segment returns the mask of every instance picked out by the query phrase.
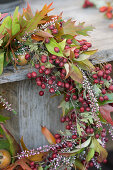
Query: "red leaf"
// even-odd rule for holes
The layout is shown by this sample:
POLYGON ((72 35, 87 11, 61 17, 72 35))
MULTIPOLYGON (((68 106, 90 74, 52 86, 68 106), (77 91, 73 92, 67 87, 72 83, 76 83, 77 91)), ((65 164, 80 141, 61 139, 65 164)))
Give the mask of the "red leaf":
POLYGON ((9 14, 7 13, 3 13, 5 14, 0 14, 0 21, 6 16, 9 14))
POLYGON ((107 122, 113 126, 113 121, 111 117, 110 113, 113 112, 113 107, 107 104, 106 105, 100 106, 100 112, 102 116, 107 122))

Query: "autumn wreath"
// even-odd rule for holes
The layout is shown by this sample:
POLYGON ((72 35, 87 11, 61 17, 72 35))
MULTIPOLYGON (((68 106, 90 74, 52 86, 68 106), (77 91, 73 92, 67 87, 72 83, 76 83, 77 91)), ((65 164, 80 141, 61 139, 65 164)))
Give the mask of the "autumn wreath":
MULTIPOLYGON (((28 3, 27 9, 23 9, 23 14, 18 13, 18 6, 15 10, 13 16, 7 16, 0 25, 0 69, 1 75, 3 70, 8 64, 12 64, 16 67, 19 65, 31 64, 36 70, 27 74, 27 77, 36 81, 37 86, 41 88, 38 95, 43 96, 47 88, 53 97, 60 95, 64 96, 59 106, 62 110, 62 115, 60 121, 65 124, 65 131, 60 130, 57 134, 53 135, 51 133, 46 127, 41 127, 43 135, 44 135, 50 144, 33 150, 28 150, 25 145, 21 137, 21 144, 23 152, 9 131, 5 128, 3 123, 7 118, 1 115, 0 114, 1 128, 2 130, 0 144, 0 169, 11 170, 21 168, 21 169, 32 170, 44 170, 48 169, 52 170, 57 169, 70 169, 73 167, 84 170, 94 166, 101 169, 101 162, 106 163, 107 152, 105 148, 106 143, 108 140, 106 136, 107 132, 103 125, 108 127, 110 134, 113 135, 113 127, 112 129, 113 122, 109 113, 113 111, 112 102, 113 104, 113 90, 112 79, 110 76, 112 69, 112 65, 107 63, 96 66, 95 67, 89 59, 97 50, 90 50, 92 44, 85 39, 80 40, 79 35, 88 36, 88 31, 92 31, 93 27, 89 26, 85 27, 83 22, 77 25, 72 19, 66 20, 62 20, 62 13, 56 16, 47 14, 52 10, 50 8, 52 4, 44 6, 41 11, 36 11, 34 16, 29 5, 28 3)), ((12 111, 11 107, 1 94, 0 99, 1 103, 6 109, 12 111)), ((1 14, 0 20, 2 20, 6 14, 1 14)))

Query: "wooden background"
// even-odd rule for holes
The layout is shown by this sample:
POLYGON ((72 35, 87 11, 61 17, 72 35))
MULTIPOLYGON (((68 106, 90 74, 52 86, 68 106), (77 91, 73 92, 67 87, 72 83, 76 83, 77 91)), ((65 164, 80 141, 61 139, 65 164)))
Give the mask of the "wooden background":
MULTIPOLYGON (((13 115, 13 114, 6 111, 2 111, 3 114, 12 117, 7 123, 7 125, 11 131, 18 141, 22 135, 26 144, 28 148, 35 148, 40 145, 46 144, 47 142, 41 133, 40 124, 47 126, 53 133, 59 129, 63 129, 63 125, 59 121, 61 113, 61 109, 56 109, 60 102, 61 98, 57 97, 51 99, 48 92, 42 97, 39 96, 38 93, 40 89, 35 84, 34 80, 26 80, 26 74, 32 69, 28 66, 20 68, 20 66, 17 71, 10 67, 4 70, 3 76, 0 76, 0 91, 5 92, 5 95, 17 112, 17 115, 13 115)), ((92 24, 96 29, 92 32, 91 32, 89 37, 85 37, 93 44, 93 49, 98 49, 98 51, 95 55, 91 57, 93 63, 97 63, 111 61, 113 60, 113 29, 108 28, 108 25, 113 22, 105 19, 102 14, 100 14, 96 8, 82 9, 81 7, 84 0, 67 0, 63 1, 59 0, 53 0, 53 7, 56 9, 51 13, 58 14, 64 10, 64 19, 72 18, 78 21, 76 23, 85 21, 87 26, 92 24)), ((52 1, 46 0, 41 1, 37 0, 28 0, 34 12, 37 9, 41 9, 46 2, 48 4, 52 1)), ((108 149, 113 149, 113 144, 111 141, 108 145, 108 149)), ((23 7, 27 4, 25 3, 23 7)), ((19 10, 22 11, 22 9, 19 10)))

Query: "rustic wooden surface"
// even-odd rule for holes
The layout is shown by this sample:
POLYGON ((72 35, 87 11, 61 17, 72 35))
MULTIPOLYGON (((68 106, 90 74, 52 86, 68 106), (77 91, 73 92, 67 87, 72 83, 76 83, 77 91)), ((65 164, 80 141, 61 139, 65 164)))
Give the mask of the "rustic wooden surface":
MULTIPOLYGON (((32 70, 29 66, 23 68, 16 71, 11 68, 6 69, 3 74, 0 78, 0 91, 6 91, 5 95, 10 103, 11 103, 17 112, 17 115, 12 115, 14 114, 2 111, 2 113, 9 115, 12 118, 8 121, 7 125, 11 131, 19 141, 19 139, 22 135, 26 144, 29 148, 35 148, 41 144, 42 145, 47 143, 41 132, 40 124, 45 125, 54 132, 59 129, 63 129, 63 125, 59 122, 61 111, 57 107, 61 99, 62 98, 52 98, 51 100, 49 94, 42 97, 38 96, 39 89, 32 80, 25 80, 27 72, 32 70)), ((71 17, 79 22, 85 21, 87 25, 93 25, 96 29, 92 32, 91 32, 89 37, 85 37, 93 44, 94 49, 99 49, 97 53, 93 57, 93 63, 97 63, 101 62, 112 61, 113 59, 113 30, 108 28, 108 25, 113 22, 107 20, 99 13, 97 9, 94 8, 84 9, 81 8, 83 0, 67 0, 63 1, 59 0, 53 0, 53 6, 56 9, 51 13, 58 14, 62 11, 64 11, 64 18, 69 18, 71 17)), ((37 0, 28 0, 28 1, 35 12, 36 9, 41 9, 44 4, 47 3, 49 4, 52 1, 46 0, 41 1, 37 0)), ((113 144, 112 146, 110 141, 108 145, 108 149, 113 149, 113 144)))

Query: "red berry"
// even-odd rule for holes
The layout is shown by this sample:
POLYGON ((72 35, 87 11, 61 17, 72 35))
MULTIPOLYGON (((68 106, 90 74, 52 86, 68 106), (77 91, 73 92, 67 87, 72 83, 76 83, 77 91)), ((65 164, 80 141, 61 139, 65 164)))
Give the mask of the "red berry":
POLYGON ((41 96, 45 95, 44 94, 44 91, 40 91, 39 94, 41 96))
POLYGON ((70 83, 65 83, 65 88, 67 88, 68 89, 70 85, 68 84, 70 83))
POLYGON ((59 67, 63 67, 64 65, 64 63, 62 62, 60 62, 59 67))
POLYGON ((69 101, 69 97, 65 97, 65 101, 68 102, 69 101))
POLYGON ((67 63, 68 60, 65 58, 63 60, 64 63, 67 63))
POLYGON ((76 139, 77 137, 77 135, 72 135, 72 139, 76 139))
POLYGON ((83 97, 80 96, 79 99, 80 102, 82 103, 84 101, 83 97))
POLYGON ((57 84, 58 86, 62 86, 62 82, 60 81, 58 81, 57 84))
POLYGON ((31 72, 32 78, 36 78, 37 77, 37 73, 36 72, 32 72, 32 74, 31 72))
POLYGON ((87 42, 85 43, 89 49, 91 46, 92 48, 92 44, 87 42))
POLYGON ((106 90, 104 89, 102 89, 102 94, 106 94, 106 90))
POLYGON ((35 64, 35 68, 38 69, 39 69, 40 65, 39 64, 35 64))
POLYGON ((57 140, 56 138, 56 143, 61 143, 61 139, 59 137, 57 140))
POLYGON ((50 39, 48 38, 46 38, 45 41, 45 43, 48 43, 46 44, 50 43, 50 39))
POLYGON ((91 134, 95 133, 94 132, 93 128, 91 128, 90 131, 91 134))
POLYGON ((25 57, 26 60, 29 60, 30 58, 30 54, 26 54, 25 57))
POLYGON ((57 139, 61 137, 60 134, 55 134, 54 138, 55 137, 57 139))
POLYGON ((38 86, 41 86, 42 84, 43 83, 39 80, 36 82, 38 86))
POLYGON ((104 73, 103 78, 106 79, 107 77, 106 73, 105 75, 104 73))
POLYGON ((72 147, 72 142, 68 142, 67 145, 68 147, 72 147))
POLYGON ((91 160, 89 163, 90 168, 91 167, 95 166, 94 165, 94 164, 91 160))
POLYGON ((96 79, 98 78, 97 74, 93 74, 92 76, 95 80, 96 79))
POLYGON ((53 153, 52 156, 53 159, 57 157, 57 154, 55 153, 53 153))
POLYGON ((51 57, 53 60, 57 58, 57 56, 53 55, 51 57))
POLYGON ((104 84, 104 81, 102 80, 101 79, 99 83, 101 84, 104 84))
POLYGON ((109 88, 110 91, 113 91, 113 85, 110 85, 109 88))
POLYGON ((101 70, 99 71, 98 72, 98 76, 101 77, 103 76, 103 71, 101 70))
POLYGON ((51 30, 55 29, 54 28, 54 25, 50 25, 49 28, 51 30))
POLYGON ((106 129, 104 128, 103 127, 102 132, 106 132, 106 129))
POLYGON ((71 39, 67 39, 66 43, 67 41, 67 44, 72 44, 72 40, 71 39))
POLYGON ((109 99, 108 96, 104 96, 104 100, 108 100, 109 99))
POLYGON ((73 95, 72 98, 73 100, 77 100, 77 96, 75 95, 73 95))
POLYGON ((107 79, 108 81, 111 80, 111 76, 107 76, 107 79))
POLYGON ((43 71, 40 67, 39 72, 41 75, 43 72, 43 71))
POLYGON ((54 93, 55 92, 54 88, 50 88, 49 91, 50 93, 54 93))
POLYGON ((53 84, 53 82, 50 78, 50 80, 48 80, 48 84, 51 85, 53 84))
POLYGON ((70 48, 69 45, 66 45, 64 49, 66 50, 70 48))
POLYGON ((42 89, 45 89, 46 87, 47 86, 43 83, 41 86, 42 89))
POLYGON ((75 57, 76 59, 79 58, 79 53, 75 53, 75 57))
POLYGON ((90 111, 90 107, 87 107, 86 110, 87 111, 89 112, 90 111))
POLYGON ((69 116, 66 116, 65 120, 67 123, 70 119, 69 116))
POLYGON ((55 47, 54 50, 57 54, 59 51, 60 51, 58 47, 55 47))
POLYGON ((42 64, 41 68, 44 72, 45 69, 45 66, 43 65, 42 64))
POLYGON ((30 73, 28 73, 27 76, 29 79, 32 78, 32 74, 30 73))
POLYGON ((61 117, 60 121, 62 122, 60 123, 64 123, 66 119, 64 118, 66 117, 61 117))
POLYGON ((112 12, 107 12, 106 15, 108 19, 112 19, 112 12))
POLYGON ((90 133, 90 128, 87 128, 86 131, 86 133, 90 133))
POLYGON ((106 158, 104 161, 103 159, 103 163, 107 163, 107 162, 106 158))
POLYGON ((103 132, 101 135, 101 137, 105 137, 107 135, 103 132))
POLYGON ((66 129, 69 130, 71 129, 71 126, 70 125, 66 125, 66 129))
POLYGON ((99 138, 99 134, 96 134, 95 137, 97 140, 99 138))
POLYGON ((105 99, 101 96, 100 95, 99 99, 102 103, 104 100, 105 99))
POLYGON ((87 45, 83 45, 82 48, 85 52, 86 49, 87 51, 88 49, 87 45))
POLYGON ((80 110, 80 112, 84 112, 85 108, 84 110, 84 107, 81 107, 80 110))
POLYGON ((99 10, 100 12, 104 12, 107 11, 108 7, 104 6, 102 6, 99 10))
POLYGON ((111 73, 110 70, 106 70, 105 73, 107 75, 109 75, 111 73))
POLYGON ((51 73, 51 70, 47 68, 45 71, 46 76, 47 75, 51 73))
POLYGON ((41 62, 44 63, 47 61, 47 56, 43 55, 41 57, 41 62))
POLYGON ((81 51, 79 49, 75 49, 74 52, 75 53, 79 53, 81 51))
POLYGON ((96 78, 94 81, 95 84, 98 84, 99 82, 98 78, 97 80, 96 78))
POLYGON ((57 29, 53 29, 52 32, 53 34, 57 34, 58 32, 58 30, 57 29))

